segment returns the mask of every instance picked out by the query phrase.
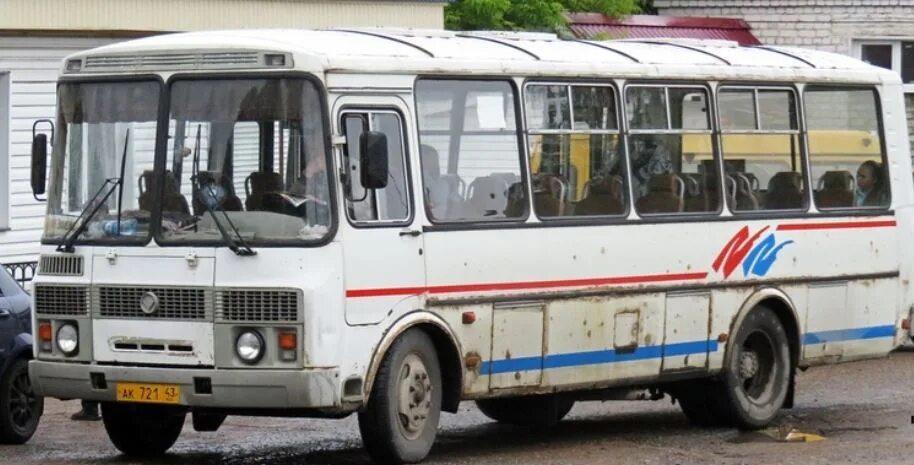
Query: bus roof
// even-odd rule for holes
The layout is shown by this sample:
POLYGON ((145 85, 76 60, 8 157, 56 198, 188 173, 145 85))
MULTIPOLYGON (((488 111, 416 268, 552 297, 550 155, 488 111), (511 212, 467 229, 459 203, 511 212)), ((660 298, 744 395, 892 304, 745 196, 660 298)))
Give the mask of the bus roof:
POLYGON ((196 32, 164 35, 123 42, 75 54, 67 59, 84 59, 80 73, 114 73, 146 71, 233 69, 265 67, 258 56, 264 53, 288 53, 294 58, 295 68, 316 72, 336 71, 424 74, 447 73, 490 74, 598 75, 679 76, 783 80, 888 83, 900 83, 897 74, 840 54, 796 48, 769 46, 742 46, 730 41, 684 39, 659 39, 596 41, 561 39, 554 34, 487 31, 456 32, 452 31, 370 28, 322 30, 252 30, 196 32))

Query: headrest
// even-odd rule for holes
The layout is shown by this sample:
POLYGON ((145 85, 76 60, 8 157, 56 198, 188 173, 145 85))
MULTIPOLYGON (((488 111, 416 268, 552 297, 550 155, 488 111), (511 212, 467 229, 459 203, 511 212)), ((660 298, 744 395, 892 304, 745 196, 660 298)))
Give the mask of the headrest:
POLYGON ((622 184, 621 176, 615 175, 598 178, 594 178, 590 185, 590 194, 607 195, 616 195, 621 192, 622 184))
POLYGON ((853 189, 854 179, 853 175, 847 171, 827 171, 821 177, 824 189, 829 190, 851 191, 853 189))
POLYGON ((802 175, 799 173, 790 171, 792 172, 778 172, 769 180, 769 190, 779 191, 792 190, 801 191, 802 183, 802 175))
POLYGON ((282 178, 279 173, 271 172, 254 172, 250 174, 251 189, 255 192, 270 192, 281 191, 283 188, 282 178))

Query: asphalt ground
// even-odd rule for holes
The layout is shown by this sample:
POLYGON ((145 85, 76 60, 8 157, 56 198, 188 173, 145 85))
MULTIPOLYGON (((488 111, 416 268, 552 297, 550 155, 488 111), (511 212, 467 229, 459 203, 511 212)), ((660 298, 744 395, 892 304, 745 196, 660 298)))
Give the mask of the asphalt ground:
MULTIPOLYGON (((782 433, 791 430, 821 435, 825 439, 817 442, 778 442, 775 434, 743 433, 728 428, 704 429, 689 426, 677 406, 668 401, 580 402, 562 424, 545 432, 498 425, 488 420, 470 403, 462 404, 459 414, 443 414, 437 443, 425 463, 432 464, 877 464, 911 463, 914 451, 914 352, 896 352, 887 358, 810 369, 798 375, 796 408, 783 411, 776 423, 782 433)), ((176 445, 162 459, 138 461, 124 457, 109 443, 101 422, 73 422, 68 417, 80 408, 78 402, 47 401, 45 415, 34 438, 24 446, 0 446, 0 464, 32 465, 43 464, 81 465, 86 464, 255 464, 259 465, 348 464, 367 464, 371 462, 362 449, 355 415, 343 420, 286 419, 230 417, 217 433, 196 433, 188 423, 176 445)))

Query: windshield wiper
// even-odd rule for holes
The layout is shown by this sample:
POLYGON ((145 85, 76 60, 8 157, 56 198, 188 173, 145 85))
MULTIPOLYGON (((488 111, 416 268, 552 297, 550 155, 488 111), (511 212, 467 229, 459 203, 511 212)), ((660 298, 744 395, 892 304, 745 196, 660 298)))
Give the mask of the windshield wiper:
POLYGON ((117 211, 117 234, 120 235, 121 221, 121 204, 123 196, 123 181, 125 174, 125 168, 128 145, 131 129, 127 128, 124 144, 124 149, 122 154, 120 176, 117 178, 109 178, 105 180, 100 188, 81 212, 77 219, 63 235, 61 244, 55 249, 59 252, 74 253, 74 245, 76 240, 85 230, 88 225, 89 221, 108 200, 113 193, 116 187, 120 187, 120 193, 118 198, 117 211))
POLYGON ((63 235, 61 244, 58 245, 56 251, 70 253, 74 252, 74 244, 77 239, 85 230, 89 221, 107 201, 120 183, 120 179, 116 178, 110 178, 105 180, 100 188, 90 200, 72 225, 63 235))
MULTIPOLYGON (((199 176, 199 162, 200 130, 201 126, 198 124, 196 135, 195 145, 193 155, 193 166, 192 181, 194 185, 195 197, 204 207, 212 217, 213 221, 223 238, 227 246, 238 256, 253 256, 257 253, 246 243, 237 227, 233 223, 224 209, 220 209, 226 221, 233 231, 235 238, 230 235, 216 215, 215 210, 210 204, 208 200, 202 195, 204 187, 200 181, 199 176)), ((217 197, 215 192, 211 186, 206 186, 209 195, 209 199, 216 199, 217 197)))

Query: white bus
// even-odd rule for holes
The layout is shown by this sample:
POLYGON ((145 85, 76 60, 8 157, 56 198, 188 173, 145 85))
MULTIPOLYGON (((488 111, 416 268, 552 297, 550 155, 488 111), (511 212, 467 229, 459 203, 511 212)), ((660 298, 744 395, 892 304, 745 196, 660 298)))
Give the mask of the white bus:
POLYGON ((35 135, 32 186, 49 203, 35 294, 36 349, 29 369, 37 390, 45 396, 102 401, 103 421, 114 446, 130 456, 163 454, 177 440, 189 412, 196 430, 215 431, 227 415, 342 417, 356 412, 369 455, 383 463, 422 461, 433 444, 441 411, 456 412, 461 400, 475 400, 482 412, 498 422, 545 425, 560 421, 576 400, 618 398, 626 389, 674 397, 694 424, 760 428, 792 404, 795 370, 813 365, 885 356, 910 336, 912 204, 911 166, 900 77, 840 55, 776 47, 740 47, 728 42, 560 40, 553 35, 357 29, 353 30, 212 32, 168 35, 117 44, 69 56, 62 66, 52 155, 47 163, 46 134, 35 135))

